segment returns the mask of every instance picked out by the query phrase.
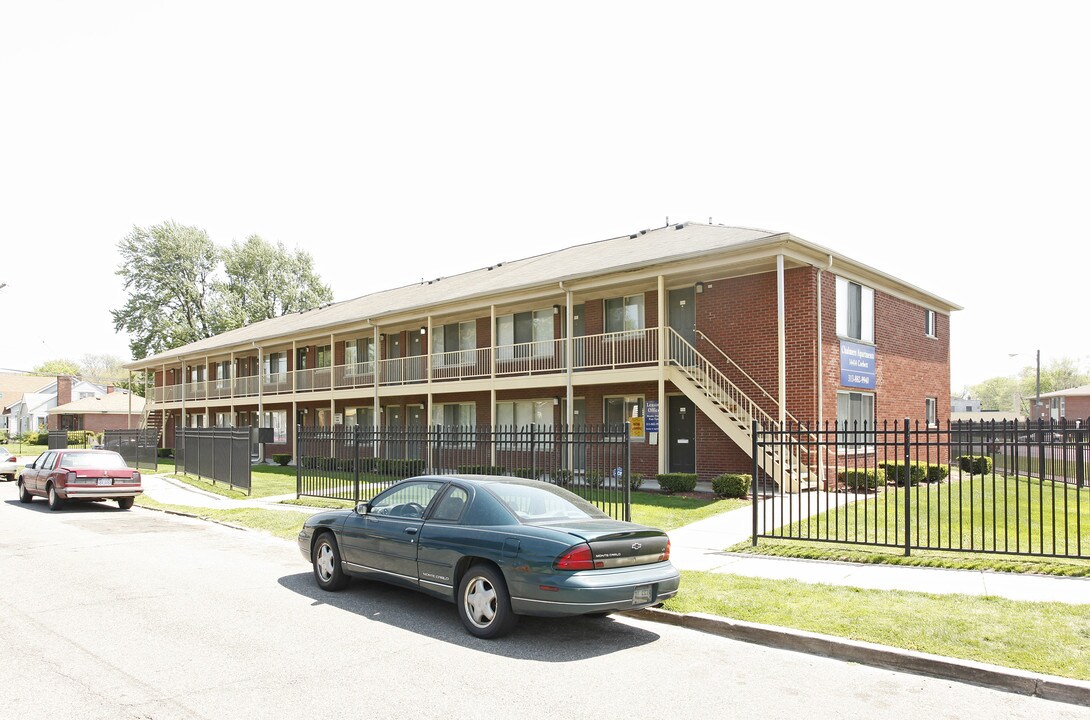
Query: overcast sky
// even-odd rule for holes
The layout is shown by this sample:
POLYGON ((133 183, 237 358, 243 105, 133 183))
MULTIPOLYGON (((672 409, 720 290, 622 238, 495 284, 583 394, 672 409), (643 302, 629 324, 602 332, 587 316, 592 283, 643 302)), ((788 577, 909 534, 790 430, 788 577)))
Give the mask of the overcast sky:
POLYGON ((689 219, 786 231, 886 271, 966 307, 952 321, 952 382, 954 389, 1032 363, 1069 355, 1090 367, 1090 335, 1085 326, 1090 145, 1088 7, 1086 2, 875 2, 541 3, 180 2, 35 2, 5 3, 0 11, 0 254, 0 368, 27 369, 49 358, 107 352, 129 359, 128 338, 114 334, 109 310, 124 304, 115 245, 133 228, 171 220, 204 228, 221 246, 252 234, 310 251, 337 300, 664 224, 689 219))

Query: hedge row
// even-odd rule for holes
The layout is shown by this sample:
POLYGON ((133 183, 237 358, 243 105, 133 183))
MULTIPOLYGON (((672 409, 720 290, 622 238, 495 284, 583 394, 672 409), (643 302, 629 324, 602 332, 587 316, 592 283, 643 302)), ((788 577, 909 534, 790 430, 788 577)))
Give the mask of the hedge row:
POLYGON ((693 473, 667 473, 655 475, 660 487, 663 493, 691 492, 695 489, 697 481, 697 474, 693 473))

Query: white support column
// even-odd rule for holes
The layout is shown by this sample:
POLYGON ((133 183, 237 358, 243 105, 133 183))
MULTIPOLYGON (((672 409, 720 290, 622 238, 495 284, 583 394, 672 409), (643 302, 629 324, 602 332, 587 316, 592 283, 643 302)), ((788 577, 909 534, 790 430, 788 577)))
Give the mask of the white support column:
MULTIPOLYGON (((263 348, 258 347, 258 365, 257 369, 258 389, 257 404, 258 402, 257 419, 257 428, 261 427, 263 412, 263 387, 264 383, 263 368, 263 348)), ((264 444, 259 443, 258 448, 259 452, 258 457, 258 462, 264 462, 264 444)))
POLYGON ((778 392, 779 414, 778 418, 781 428, 784 426, 786 417, 786 349, 785 334, 784 257, 781 253, 776 260, 777 286, 777 339, 778 361, 778 392))
POLYGON ((373 388, 373 426, 376 436, 381 425, 381 414, 379 392, 381 360, 383 354, 380 337, 379 327, 376 323, 374 327, 373 339, 374 347, 373 388))
MULTIPOLYGON (((127 429, 131 429, 132 407, 133 383, 133 374, 130 369, 128 376, 129 379, 128 384, 128 398, 127 429)), ((145 397, 145 403, 149 402, 145 397)))
MULTIPOLYGON (((565 340, 566 374, 566 402, 565 423, 569 428, 574 425, 574 389, 573 384, 574 366, 574 315, 573 294, 571 290, 566 290, 566 317, 565 340)), ((572 467, 570 461, 568 467, 572 467)))
MULTIPOLYGON (((496 325, 496 317, 495 306, 493 303, 490 307, 490 326, 489 335, 491 339, 490 346, 490 401, 489 416, 491 421, 490 424, 495 430, 496 424, 496 409, 497 401, 495 384, 496 378, 497 348, 496 325)), ((496 462, 496 442, 490 443, 490 464, 495 466, 496 462)))
MULTIPOLYGON (((426 355, 426 382, 430 385, 433 379, 432 370, 432 338, 433 328, 432 315, 427 316, 427 333, 424 344, 424 351, 426 355)), ((424 424, 430 424, 430 415, 428 415, 429 421, 424 424)), ((427 411, 430 413, 430 406, 427 411)), ((430 396, 430 388, 429 390, 429 398, 430 396)))
POLYGON ((237 363, 233 350, 229 357, 229 373, 228 384, 230 395, 230 403, 229 407, 231 424, 232 428, 237 426, 237 418, 234 401, 236 396, 238 372, 237 363))
POLYGON ((287 424, 291 435, 291 454, 296 463, 299 463, 298 452, 298 424, 299 426, 297 394, 298 389, 297 380, 299 371, 298 362, 297 341, 293 339, 290 359, 292 370, 292 407, 291 416, 287 424))
MULTIPOLYGON (((822 428, 823 422, 823 346, 822 323, 822 288, 823 272, 820 266, 817 270, 816 305, 816 351, 817 355, 816 359, 817 375, 816 383, 817 401, 816 416, 818 429, 822 428)), ((825 475, 822 454, 818 452, 816 458, 819 487, 824 486, 825 475)))
POLYGON ((667 346, 667 337, 666 328, 668 320, 666 315, 667 311, 665 280, 664 276, 659 275, 657 279, 659 330, 658 352, 659 356, 658 363, 659 367, 657 385, 659 409, 659 429, 657 433, 657 453, 658 473, 667 473, 667 444, 664 440, 664 435, 666 410, 668 405, 665 392, 665 381, 667 346))
POLYGON ((330 335, 330 356, 329 379, 330 388, 329 390, 330 412, 330 427, 336 427, 335 409, 334 385, 334 378, 336 362, 335 341, 333 332, 330 335))

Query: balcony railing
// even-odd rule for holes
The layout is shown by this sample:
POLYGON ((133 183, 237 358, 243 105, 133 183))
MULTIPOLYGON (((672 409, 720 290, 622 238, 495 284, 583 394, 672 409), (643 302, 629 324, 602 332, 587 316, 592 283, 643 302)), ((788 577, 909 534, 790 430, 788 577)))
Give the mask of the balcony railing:
MULTIPOLYGON (((357 388, 374 388, 375 362, 362 362, 330 367, 305 369, 268 375, 257 375, 156 387, 150 391, 154 403, 180 402, 184 388, 186 400, 227 399, 234 397, 252 397, 262 395, 315 392, 357 388)), ((448 382, 496 377, 523 376, 566 372, 567 339, 553 339, 485 348, 436 353, 431 356, 431 382, 448 382)), ((658 362, 658 327, 573 337, 573 370, 600 370, 653 365, 658 362)), ((428 382, 427 356, 420 355, 378 361, 380 383, 383 387, 428 382)))

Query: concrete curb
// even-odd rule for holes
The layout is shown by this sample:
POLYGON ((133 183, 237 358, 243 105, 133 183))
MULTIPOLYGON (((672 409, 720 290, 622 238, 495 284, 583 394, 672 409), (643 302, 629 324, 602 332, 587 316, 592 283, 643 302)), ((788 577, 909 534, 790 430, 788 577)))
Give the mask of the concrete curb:
POLYGON ((702 631, 741 641, 899 671, 942 678, 1039 698, 1090 707, 1090 682, 1040 674, 988 664, 945 657, 787 628, 751 623, 698 613, 682 614, 651 608, 625 613, 633 617, 702 631))

